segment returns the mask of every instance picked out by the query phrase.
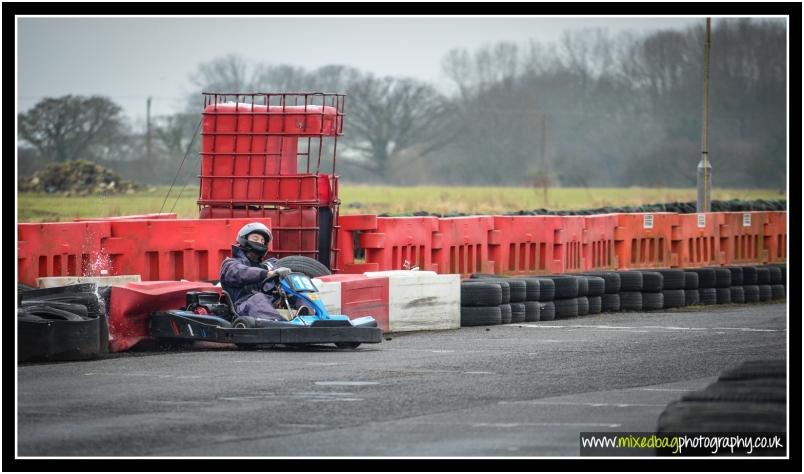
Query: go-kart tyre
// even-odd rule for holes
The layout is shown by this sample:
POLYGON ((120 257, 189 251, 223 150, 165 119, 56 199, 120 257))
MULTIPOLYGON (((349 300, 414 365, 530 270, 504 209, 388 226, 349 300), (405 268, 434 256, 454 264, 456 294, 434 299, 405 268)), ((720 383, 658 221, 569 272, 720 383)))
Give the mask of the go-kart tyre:
POLYGON ((344 349, 355 349, 361 345, 361 343, 357 342, 338 342, 334 344, 337 348, 344 349))
POLYGON ((278 260, 277 265, 280 267, 286 267, 295 272, 303 273, 312 278, 329 275, 331 275, 331 271, 322 263, 312 258, 304 256, 288 256, 278 260))
MULTIPOLYGON (((257 328, 255 318, 247 316, 240 316, 235 319, 232 324, 232 328, 242 329, 243 328, 257 328)), ((236 346, 243 349, 255 349, 257 346, 257 344, 249 343, 237 343, 236 346)))

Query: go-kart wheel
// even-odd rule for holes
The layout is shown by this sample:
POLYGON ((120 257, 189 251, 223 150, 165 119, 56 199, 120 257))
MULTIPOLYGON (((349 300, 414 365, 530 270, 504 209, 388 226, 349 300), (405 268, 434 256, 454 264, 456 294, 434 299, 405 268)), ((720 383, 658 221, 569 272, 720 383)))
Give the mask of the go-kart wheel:
POLYGON ((343 349, 354 349, 360 346, 361 343, 357 342, 339 342, 335 343, 336 347, 343 349))
POLYGON ((253 317, 244 316, 240 316, 233 321, 232 328, 256 328, 256 323, 253 317))

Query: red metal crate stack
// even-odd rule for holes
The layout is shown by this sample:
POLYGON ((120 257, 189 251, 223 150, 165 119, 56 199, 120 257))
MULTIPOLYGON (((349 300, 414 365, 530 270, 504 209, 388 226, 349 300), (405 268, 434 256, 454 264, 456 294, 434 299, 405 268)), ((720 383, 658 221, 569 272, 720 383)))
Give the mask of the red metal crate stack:
POLYGON ((316 259, 334 271, 337 260, 338 196, 338 177, 335 170, 338 137, 342 135, 345 95, 328 93, 204 93, 200 185, 198 204, 201 218, 271 217, 274 238, 269 254, 278 258, 290 255, 302 255, 316 259))

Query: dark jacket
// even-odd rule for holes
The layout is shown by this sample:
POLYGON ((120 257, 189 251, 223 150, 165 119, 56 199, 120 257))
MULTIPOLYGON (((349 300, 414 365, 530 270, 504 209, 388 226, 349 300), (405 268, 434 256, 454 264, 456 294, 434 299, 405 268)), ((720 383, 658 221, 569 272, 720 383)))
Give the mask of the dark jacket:
MULTIPOLYGON (((277 259, 271 258, 260 263, 255 263, 248 259, 243 250, 237 246, 232 246, 232 257, 224 260, 221 267, 220 282, 223 289, 229 293, 236 307, 240 307, 248 298, 257 293, 261 293, 259 285, 266 277, 268 271, 277 267, 277 259)), ((270 283, 264 287, 268 291, 270 283)))

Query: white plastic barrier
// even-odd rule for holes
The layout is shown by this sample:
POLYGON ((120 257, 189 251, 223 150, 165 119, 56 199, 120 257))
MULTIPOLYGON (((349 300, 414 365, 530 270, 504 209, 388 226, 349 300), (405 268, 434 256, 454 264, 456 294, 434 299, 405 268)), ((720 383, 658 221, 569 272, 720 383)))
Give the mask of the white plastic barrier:
POLYGON ((389 277, 389 332, 429 330, 456 329, 460 327, 460 275, 454 274, 441 275, 430 271, 397 271, 366 272, 365 275, 371 277, 389 277))
POLYGON ((341 314, 341 281, 324 282, 317 278, 313 278, 312 281, 318 290, 318 295, 327 311, 331 314, 341 314))

